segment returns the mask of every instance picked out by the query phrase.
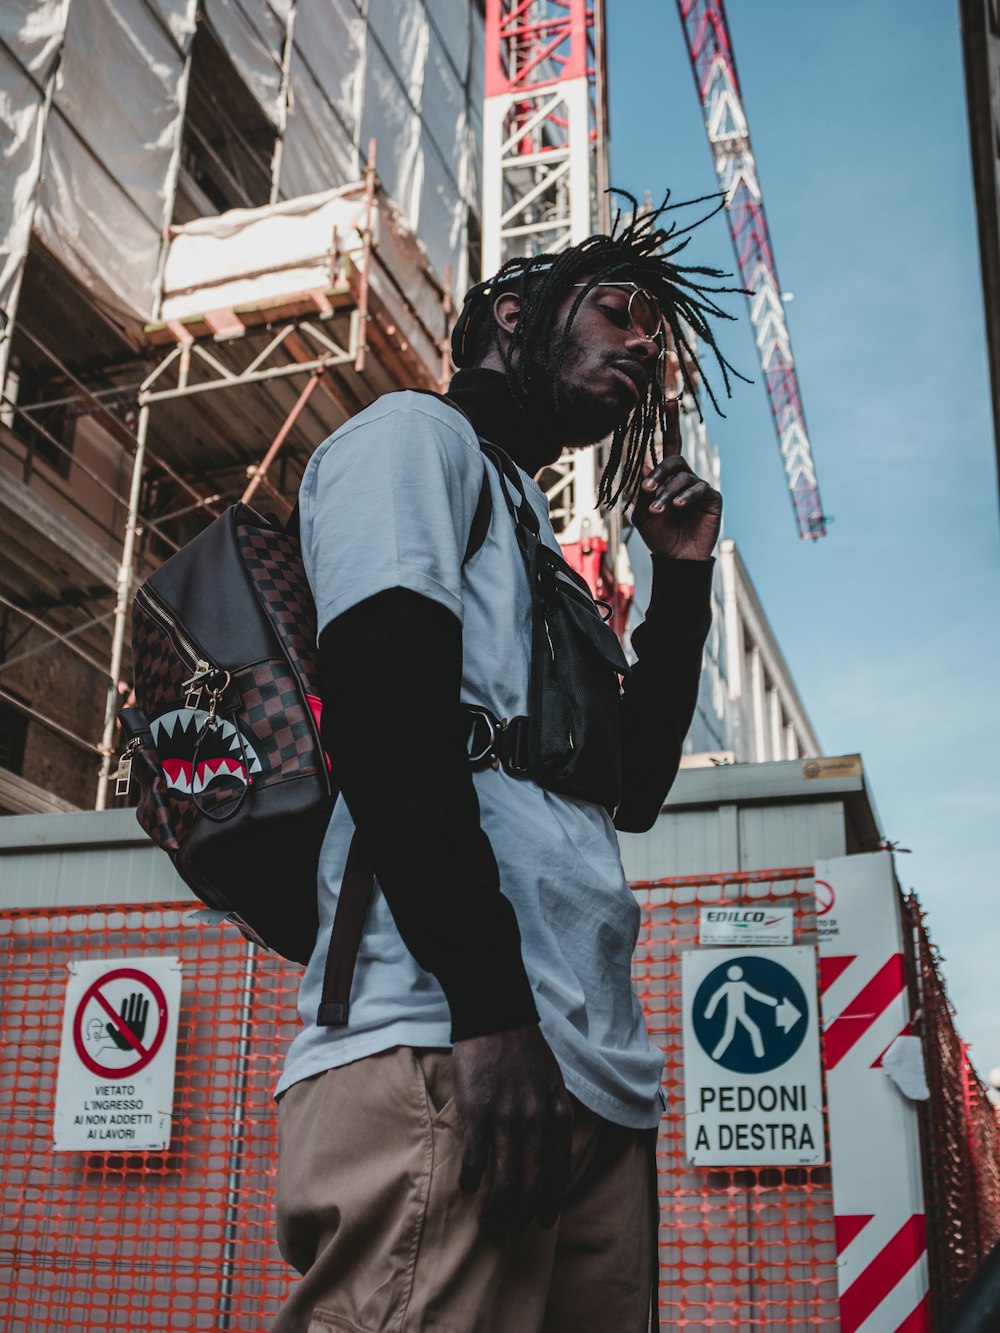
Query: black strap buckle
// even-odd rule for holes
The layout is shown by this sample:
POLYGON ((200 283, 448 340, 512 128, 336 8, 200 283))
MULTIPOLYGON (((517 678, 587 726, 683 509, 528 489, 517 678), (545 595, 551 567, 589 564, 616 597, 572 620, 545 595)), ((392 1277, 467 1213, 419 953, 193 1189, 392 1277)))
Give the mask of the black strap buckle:
POLYGON ((507 718, 499 718, 489 708, 480 705, 464 704, 465 712, 471 720, 467 746, 470 766, 474 769, 481 769, 489 766, 497 769, 500 764, 500 757, 497 746, 499 738, 508 726, 507 718))
POLYGON ((463 704, 464 709, 471 722, 467 745, 470 766, 476 771, 489 767, 496 769, 502 765, 505 771, 515 776, 525 776, 528 770, 527 758, 528 718, 521 716, 510 719, 498 717, 490 708, 481 705, 463 704))

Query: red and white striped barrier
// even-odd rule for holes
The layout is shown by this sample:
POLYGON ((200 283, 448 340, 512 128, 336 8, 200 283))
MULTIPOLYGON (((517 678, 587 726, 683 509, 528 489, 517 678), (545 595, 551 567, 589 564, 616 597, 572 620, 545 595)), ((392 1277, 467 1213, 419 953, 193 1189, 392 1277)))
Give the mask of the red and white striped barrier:
POLYGON ((910 1017, 902 943, 899 900, 890 853, 873 853, 816 863, 819 970, 835 1215, 842 1333, 927 1333, 930 1327, 924 1209, 916 1106, 882 1069, 882 1058, 897 1037, 910 1034, 910 1017))

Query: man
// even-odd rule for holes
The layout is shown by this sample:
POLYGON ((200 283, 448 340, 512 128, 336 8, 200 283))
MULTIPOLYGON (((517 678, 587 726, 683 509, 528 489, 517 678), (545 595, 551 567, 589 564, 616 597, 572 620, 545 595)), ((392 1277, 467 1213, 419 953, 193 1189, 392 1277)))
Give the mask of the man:
POLYGON ((278 1090, 281 1133, 277 1224, 282 1252, 304 1275, 274 1325, 275 1333, 328 1329, 504 1333, 636 1331, 647 1328, 655 1248, 654 1146, 663 1056, 650 1042, 629 975, 640 913, 623 876, 614 831, 650 828, 672 781, 695 705, 722 499, 680 457, 679 407, 663 395, 668 342, 687 352, 692 331, 711 346, 712 298, 662 252, 673 231, 656 227, 661 211, 558 255, 513 262, 470 292, 452 338, 457 372, 447 399, 407 392, 383 397, 323 443, 309 464, 300 493, 303 552, 319 615, 324 740, 342 790, 323 849, 320 872, 321 935, 299 995, 304 1029, 293 1042, 278 1090), (468 704, 509 720, 529 713, 531 591, 500 473, 484 457, 477 434, 507 453, 547 544, 557 550, 543 494, 532 479, 563 450, 614 437, 601 494, 636 493, 631 520, 653 553, 653 593, 620 706, 622 780, 617 810, 551 790, 504 763, 470 768, 468 704), (346 1027, 316 1025, 332 916, 355 829, 378 877, 359 952, 346 1027), (468 557, 486 478, 492 506, 485 541, 468 557), (664 457, 643 469, 659 426, 664 457))

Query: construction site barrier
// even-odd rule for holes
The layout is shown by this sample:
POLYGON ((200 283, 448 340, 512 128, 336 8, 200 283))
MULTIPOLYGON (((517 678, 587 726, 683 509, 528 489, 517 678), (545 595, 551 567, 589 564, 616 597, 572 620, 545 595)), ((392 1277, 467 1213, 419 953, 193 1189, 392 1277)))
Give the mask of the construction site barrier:
MULTIPOLYGON (((0 1277, 8 1333, 84 1333, 88 1330, 254 1330, 266 1328, 288 1289, 290 1276, 274 1245, 272 1218, 278 1129, 271 1095, 288 1042, 296 1030, 297 967, 191 918, 191 904, 165 903, 138 908, 46 909, 0 913, 0 1072, 7 1110, 0 1133, 0 1277), (166 1152, 54 1152, 53 1114, 67 965, 72 959, 178 955, 183 975, 172 1141, 166 1152)), ((711 1170, 690 1167, 684 1152, 680 979, 680 955, 697 944, 700 906, 738 901, 793 907, 796 944, 814 942, 816 925, 811 870, 799 869, 658 881, 634 886, 644 914, 635 962, 636 982, 654 1039, 664 1048, 667 1110, 658 1149, 661 1232, 660 1317, 664 1329, 838 1329, 835 1218, 829 1166, 711 1170)), ((936 1309, 947 1308, 995 1239, 1000 1195, 1000 1152, 995 1118, 955 1033, 933 952, 913 905, 912 984, 921 997, 932 1100, 924 1119, 931 1128, 925 1147, 931 1258, 936 1309)))
MULTIPOLYGON (((940 1328, 971 1280, 1000 1240, 1000 1158, 997 1113, 969 1060, 968 1047, 956 1031, 953 1011, 944 985, 940 957, 929 936, 925 915, 915 894, 903 900, 914 1025, 922 1037, 930 1096, 920 1109, 932 1318, 934 1327, 940 1328)), ((993 1290, 1000 1290, 1000 1282, 994 1281, 993 1290)), ((972 1323, 963 1326, 971 1333, 972 1323)))
POLYGON ((660 1323, 664 1329, 711 1330, 820 1330, 837 1333, 839 1322, 834 1211, 830 1166, 711 1169, 691 1167, 686 1157, 684 1107, 681 980, 681 955, 698 944, 700 907, 738 902, 793 908, 795 943, 816 943, 816 909, 811 867, 736 874, 665 879, 634 885, 644 915, 634 963, 634 977, 652 1037, 665 1053, 664 1090, 668 1105, 658 1141, 658 1172, 661 1214, 660 1253, 660 1323))

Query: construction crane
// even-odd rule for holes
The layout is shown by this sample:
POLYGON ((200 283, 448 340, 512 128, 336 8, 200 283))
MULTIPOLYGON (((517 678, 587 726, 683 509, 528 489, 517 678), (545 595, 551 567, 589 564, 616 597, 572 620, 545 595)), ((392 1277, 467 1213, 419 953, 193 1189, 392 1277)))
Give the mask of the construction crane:
POLYGON ((749 312, 800 537, 813 540, 825 535, 826 528, 800 390, 766 216, 738 80, 723 0, 676 0, 719 182, 726 199, 726 213, 742 284, 749 292, 749 312))
MULTIPOLYGON (((486 0, 486 67, 483 156, 483 276, 514 255, 559 250, 582 239, 598 226, 606 226, 607 120, 603 0, 486 0)), ((727 215, 743 285, 750 291, 749 310, 799 532, 814 540, 826 530, 785 313, 742 102, 722 0, 677 0, 720 183, 727 196, 727 215)), ((565 456, 547 481, 554 521, 567 557, 601 595, 621 603, 627 599, 631 578, 620 538, 620 515, 601 516, 596 503, 596 470, 601 461, 587 451, 565 456)))
MULTIPOLYGON (((483 277, 491 275, 510 257, 563 250, 609 224, 607 194, 607 118, 603 0, 486 0, 486 53, 483 148, 483 277)), ((596 595, 616 606, 616 624, 624 628, 634 585, 622 536, 620 509, 603 516, 597 504, 597 478, 604 461, 600 450, 568 452, 540 479, 549 499, 553 524, 568 562, 585 577, 596 595)))

